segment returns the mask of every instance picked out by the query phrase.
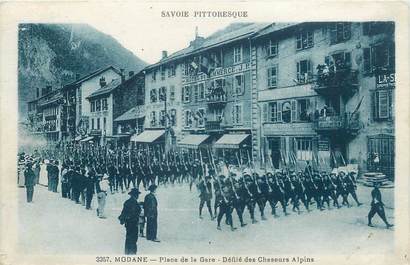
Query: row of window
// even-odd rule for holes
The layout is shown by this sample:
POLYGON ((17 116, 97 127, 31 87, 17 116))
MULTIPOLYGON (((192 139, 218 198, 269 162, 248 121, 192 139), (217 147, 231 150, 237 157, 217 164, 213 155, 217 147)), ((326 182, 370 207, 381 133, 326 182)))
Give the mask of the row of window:
MULTIPOLYGON (((150 92, 150 101, 151 103, 162 102, 166 101, 168 99, 167 96, 168 95, 166 87, 160 87, 162 88, 155 89, 151 89, 150 92)), ((175 100, 175 86, 171 85, 169 89, 169 101, 171 101, 171 102, 175 100)))
POLYGON ((47 117, 48 116, 54 116, 58 115, 58 111, 59 107, 54 107, 50 108, 47 108, 43 110, 43 116, 47 117))
POLYGON ((190 110, 185 110, 184 113, 184 126, 186 127, 190 127, 203 128, 205 125, 205 109, 201 108, 200 109, 192 111, 190 110))
MULTIPOLYGON (((365 74, 373 73, 379 70, 383 71, 388 69, 394 71, 395 60, 394 45, 391 43, 380 43, 368 48, 363 48, 363 70, 365 74)), ((351 65, 351 52, 338 52, 336 53, 325 57, 325 63, 323 66, 322 72, 326 71, 335 72, 344 69, 350 69, 351 65)), ((298 84, 305 84, 313 81, 313 62, 309 59, 305 59, 297 62, 296 65, 296 80, 298 84)), ((278 64, 270 66, 267 70, 267 88, 277 88, 278 84, 278 75, 279 68, 278 64)), ((317 68, 319 75, 319 64, 317 68)))
MULTIPOLYGON (((175 65, 171 65, 167 66, 163 65, 164 66, 161 66, 159 71, 160 73, 160 77, 162 81, 166 79, 167 74, 169 79, 170 78, 176 76, 176 69, 175 65)), ((151 81, 154 82, 157 80, 157 70, 153 70, 153 71, 151 74, 151 81)))
POLYGON ((217 93, 222 91, 226 95, 227 88, 232 87, 232 94, 238 96, 244 94, 245 90, 245 74, 237 74, 232 77, 226 78, 222 78, 216 79, 211 81, 206 94, 205 83, 206 82, 202 82, 197 84, 185 86, 183 87, 182 96, 182 100, 184 103, 195 102, 201 101, 206 99, 206 97, 217 93))
MULTIPOLYGON (((340 115, 340 107, 337 103, 331 102, 326 102, 327 107, 320 110, 313 110, 312 108, 313 104, 309 98, 304 98, 298 99, 281 100, 269 102, 262 105, 262 122, 275 123, 307 122, 310 122, 322 115, 340 115)), ((371 100, 372 108, 372 119, 380 121, 392 119, 394 115, 394 90, 379 90, 374 92, 373 92, 371 100)))
POLYGON ((302 122, 306 122, 311 121, 312 117, 312 113, 310 108, 311 104, 310 99, 303 98, 305 99, 301 99, 283 100, 270 102, 263 105, 263 113, 262 118, 263 122, 281 123, 302 122))
POLYGON ((107 98, 102 98, 104 99, 99 99, 90 101, 90 106, 91 112, 95 112, 104 111, 108 110, 108 103, 107 98))
POLYGON ((151 127, 165 127, 167 124, 172 127, 177 125, 177 114, 176 109, 172 109, 167 113, 166 114, 165 110, 156 111, 152 111, 150 112, 149 121, 151 127))
MULTIPOLYGON (((100 118, 91 118, 91 130, 100 130, 101 128, 100 122, 100 118)), ((105 117, 101 120, 103 121, 102 128, 104 130, 106 130, 106 124, 107 122, 105 117)))

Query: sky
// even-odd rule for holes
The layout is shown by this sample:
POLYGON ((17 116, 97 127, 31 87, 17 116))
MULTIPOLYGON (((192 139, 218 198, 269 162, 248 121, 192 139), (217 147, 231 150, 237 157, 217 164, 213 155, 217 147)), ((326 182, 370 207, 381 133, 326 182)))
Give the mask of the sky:
POLYGON ((129 25, 108 23, 88 23, 93 27, 113 37, 118 41, 126 48, 133 52, 136 56, 150 64, 154 63, 160 60, 163 49, 165 50, 170 54, 188 46, 190 41, 194 39, 195 35, 195 28, 198 27, 198 32, 199 36, 207 37, 214 32, 227 26, 234 21, 224 21, 212 22, 208 21, 200 22, 195 23, 174 22, 171 28, 168 23, 157 23, 149 25, 145 25, 142 33, 138 30, 133 30, 141 27, 138 25, 129 25))

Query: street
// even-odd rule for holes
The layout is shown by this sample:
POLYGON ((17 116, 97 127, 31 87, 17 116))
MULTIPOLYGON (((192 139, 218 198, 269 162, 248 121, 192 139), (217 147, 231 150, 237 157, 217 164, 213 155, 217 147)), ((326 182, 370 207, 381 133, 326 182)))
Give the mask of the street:
MULTIPOLYGON (((177 255, 181 254, 202 255, 264 255, 295 254, 302 255, 329 254, 348 255, 377 254, 381 255, 394 251, 394 228, 387 230, 379 217, 375 216, 373 220, 375 228, 367 227, 367 215, 369 208, 371 188, 359 186, 357 192, 360 200, 364 205, 357 207, 336 209, 321 211, 315 209, 309 213, 305 211, 299 215, 289 210, 291 215, 284 217, 279 207, 278 212, 281 216, 275 219, 270 214, 270 206, 264 209, 269 220, 261 221, 258 208, 254 212, 259 222, 255 224, 250 223, 249 213, 245 210, 244 217, 247 226, 240 228, 236 212, 233 213, 234 225, 239 228, 233 232, 223 223, 221 232, 216 229, 216 221, 211 221, 206 207, 204 207, 202 220, 198 218, 198 192, 193 189, 191 193, 187 184, 159 188, 157 194, 159 206, 158 235, 161 242, 155 243, 140 237, 138 241, 138 255, 177 255)), ((36 185, 34 195, 34 203, 25 203, 25 189, 19 189, 19 253, 50 255, 57 254, 97 255, 108 254, 119 255, 123 254, 125 234, 125 228, 120 225, 118 219, 123 203, 128 197, 127 193, 108 194, 106 211, 107 219, 96 218, 96 197, 93 198, 92 210, 88 210, 70 200, 61 198, 61 194, 48 191, 46 187, 36 185)), ((381 189, 387 217, 390 223, 394 223, 393 206, 394 189, 381 189)), ((139 196, 142 201, 145 192, 139 196)), ((354 200, 349 198, 350 203, 354 200)))

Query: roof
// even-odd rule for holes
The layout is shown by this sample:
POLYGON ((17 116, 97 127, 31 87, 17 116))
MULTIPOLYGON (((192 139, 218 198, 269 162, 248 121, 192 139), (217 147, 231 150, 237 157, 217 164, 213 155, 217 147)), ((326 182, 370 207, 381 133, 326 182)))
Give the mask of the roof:
POLYGON ((142 106, 137 106, 133 108, 132 108, 114 120, 115 121, 120 121, 133 120, 138 118, 142 118, 145 116, 145 112, 144 105, 140 105, 142 106))
POLYGON ((118 78, 111 81, 111 82, 105 85, 105 86, 98 89, 94 92, 90 94, 87 98, 87 99, 95 97, 104 95, 105 94, 110 93, 114 90, 121 85, 121 78, 118 78))
POLYGON ((86 99, 104 95, 112 92, 123 84, 124 84, 130 80, 138 77, 139 75, 140 74, 135 74, 131 76, 126 76, 124 82, 122 83, 120 78, 113 79, 110 83, 107 84, 103 87, 99 88, 94 92, 87 97, 88 98, 86 99))
POLYGON ((60 90, 55 90, 45 95, 41 98, 39 98, 38 103, 39 106, 43 106, 51 104, 63 98, 63 96, 60 90), (52 97, 46 98, 51 94, 53 94, 53 93, 55 94, 50 96, 52 97))
POLYGON ((280 31, 286 29, 288 29, 294 26, 301 24, 302 23, 291 22, 293 23, 273 23, 269 25, 257 32, 257 34, 255 34, 254 38, 257 38, 271 33, 280 31))
POLYGON ((214 33, 208 37, 204 39, 203 43, 196 47, 192 46, 182 49, 174 53, 154 64, 148 66, 144 69, 149 69, 154 67, 171 61, 177 59, 199 52, 212 48, 216 46, 225 44, 245 38, 251 36, 260 30, 270 25, 272 23, 232 23, 227 27, 214 33))
POLYGON ((108 66, 104 68, 101 68, 91 73, 90 73, 83 77, 70 83, 66 85, 65 84, 65 88, 67 86, 77 85, 82 83, 104 72, 110 69, 111 69, 114 71, 118 74, 120 74, 120 71, 114 67, 112 66, 108 66))

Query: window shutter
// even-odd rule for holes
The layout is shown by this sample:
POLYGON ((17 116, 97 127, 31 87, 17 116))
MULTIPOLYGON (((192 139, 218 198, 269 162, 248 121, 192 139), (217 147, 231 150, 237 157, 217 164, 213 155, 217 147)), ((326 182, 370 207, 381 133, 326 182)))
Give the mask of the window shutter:
POLYGON ((236 124, 236 118, 235 120, 236 115, 235 117, 236 113, 236 107, 234 104, 232 107, 232 114, 231 112, 232 120, 232 124, 236 124))
POLYGON ((370 102, 371 104, 371 121, 373 121, 377 120, 377 111, 376 107, 377 103, 377 92, 370 92, 371 98, 370 102))
POLYGON ((307 36, 308 40, 307 38, 308 47, 313 47, 314 45, 314 31, 308 31, 307 36))
POLYGON ((199 89, 198 85, 196 85, 192 88, 194 88, 194 97, 193 101, 196 102, 198 101, 199 93, 199 89))
POLYGON ((262 122, 264 123, 268 122, 268 105, 270 104, 266 103, 263 103, 262 106, 262 122))
POLYGON ((382 91, 378 91, 378 117, 382 119, 385 119, 389 117, 389 98, 388 91, 386 90, 380 90, 382 91))
POLYGON ((185 88, 186 87, 182 87, 181 92, 181 102, 184 102, 185 88))
POLYGON ((300 62, 297 62, 297 78, 299 82, 300 72, 300 62))
POLYGON ((296 100, 292 100, 291 103, 291 121, 293 122, 297 121, 297 102, 296 100))
POLYGON ((345 22, 343 26, 343 34, 344 40, 346 40, 350 39, 351 35, 351 23, 347 22, 345 22))
POLYGON ((393 91, 395 90, 390 90, 388 94, 389 94, 389 116, 390 120, 393 120, 395 115, 394 110, 394 93, 393 91))
POLYGON ((239 118, 239 123, 242 124, 243 124, 243 118, 242 105, 238 105, 238 114, 237 114, 239 118))
POLYGON ((337 23, 333 23, 331 26, 330 33, 330 44, 332 44, 336 43, 337 37, 337 23))
POLYGON ((245 74, 241 75, 241 94, 242 96, 245 92, 245 74))
POLYGON ((371 71, 371 60, 370 62, 371 53, 370 48, 363 48, 363 71, 366 73, 370 73, 371 71))
POLYGON ((272 104, 271 102, 271 106, 268 110, 268 116, 269 120, 273 122, 277 122, 277 102, 273 102, 272 104))
POLYGON ((282 122, 282 109, 281 102, 277 102, 277 120, 278 122, 282 122))

